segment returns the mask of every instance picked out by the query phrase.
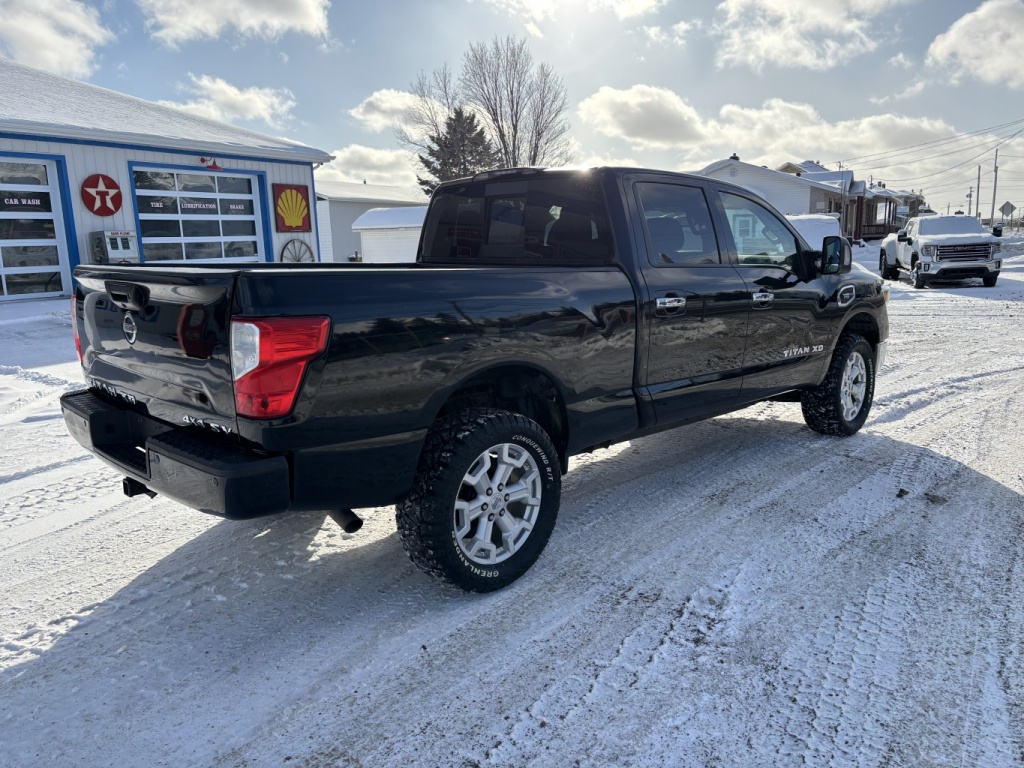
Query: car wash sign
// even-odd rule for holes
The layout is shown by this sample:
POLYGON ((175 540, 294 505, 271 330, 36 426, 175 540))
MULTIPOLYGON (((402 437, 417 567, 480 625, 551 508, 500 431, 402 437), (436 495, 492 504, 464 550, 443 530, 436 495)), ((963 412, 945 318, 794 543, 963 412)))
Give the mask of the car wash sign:
POLYGON ((35 213, 52 212, 50 194, 46 192, 26 192, 2 190, 0 194, 0 212, 35 213))

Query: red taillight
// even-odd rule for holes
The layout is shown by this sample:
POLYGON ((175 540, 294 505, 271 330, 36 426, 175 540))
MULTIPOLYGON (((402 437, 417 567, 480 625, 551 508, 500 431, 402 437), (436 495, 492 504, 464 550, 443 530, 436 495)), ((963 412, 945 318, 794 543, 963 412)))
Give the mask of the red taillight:
POLYGON ((83 358, 82 347, 77 320, 77 297, 72 293, 71 300, 71 314, 70 316, 73 333, 74 342, 76 351, 80 364, 83 364, 83 358))
POLYGON ((292 411, 308 364, 325 350, 328 342, 330 322, 329 318, 320 316, 291 318, 233 318, 231 330, 231 351, 236 411, 238 415, 261 419, 284 417, 292 411))

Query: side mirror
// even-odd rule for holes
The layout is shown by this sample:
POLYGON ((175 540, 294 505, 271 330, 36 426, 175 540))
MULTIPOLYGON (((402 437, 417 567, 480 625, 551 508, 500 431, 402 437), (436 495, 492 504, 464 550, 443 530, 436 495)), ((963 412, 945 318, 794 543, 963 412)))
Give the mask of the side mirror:
POLYGON ((852 267, 852 250, 847 240, 839 236, 829 236, 824 238, 822 245, 822 274, 840 274, 850 272, 852 267))
POLYGON ((908 241, 907 235, 905 231, 902 230, 898 232, 897 240, 902 243, 908 241))

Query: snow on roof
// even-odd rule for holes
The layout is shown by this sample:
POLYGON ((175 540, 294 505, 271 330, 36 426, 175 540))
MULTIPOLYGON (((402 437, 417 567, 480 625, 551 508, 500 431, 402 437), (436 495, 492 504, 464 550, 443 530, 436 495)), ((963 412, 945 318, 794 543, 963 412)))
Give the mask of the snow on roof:
POLYGON ((843 171, 837 171, 809 172, 805 173, 803 177, 817 182, 826 183, 837 187, 842 190, 845 189, 849 195, 850 186, 854 183, 852 171, 845 170, 843 171))
POLYGON ((353 231, 384 229, 417 229, 422 227, 427 209, 427 205, 393 208, 375 208, 365 212, 360 217, 356 219, 352 226, 353 231))
MULTIPOLYGON (((835 186, 821 180, 810 178, 809 173, 799 176, 789 173, 730 159, 727 159, 710 164, 702 170, 697 172, 698 175, 710 176, 729 167, 733 167, 748 176, 754 173, 765 175, 771 174, 779 180, 785 183, 797 184, 835 191, 835 186)), ((723 180, 742 183, 738 177, 723 180)))
POLYGON ((358 202, 402 203, 423 205, 426 197, 420 193, 411 192, 399 187, 391 186, 329 180, 315 179, 315 189, 317 197, 321 199, 358 202))
POLYGON ((0 58, 0 132, 44 137, 80 139, 116 144, 141 144, 149 147, 186 150, 215 155, 239 154, 249 157, 296 160, 314 163, 329 162, 333 157, 327 153, 287 139, 271 137, 257 132, 201 117, 173 108, 46 72, 0 58))

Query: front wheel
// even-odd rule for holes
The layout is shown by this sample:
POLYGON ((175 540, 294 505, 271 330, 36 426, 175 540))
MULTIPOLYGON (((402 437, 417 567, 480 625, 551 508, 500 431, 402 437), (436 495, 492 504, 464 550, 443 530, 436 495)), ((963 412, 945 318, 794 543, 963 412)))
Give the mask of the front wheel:
POLYGON ((872 404, 875 380, 875 354, 870 344, 860 335, 848 334, 841 337, 833 355, 825 380, 817 389, 804 394, 802 398, 802 410, 805 421, 811 429, 826 435, 846 436, 856 433, 865 423, 872 404))
POLYGON ((999 274, 999 272, 992 272, 987 274, 982 277, 983 287, 993 287, 996 285, 999 274))
POLYGON ((880 251, 879 265, 879 272, 881 277, 886 280, 899 280, 899 271, 897 266, 889 266, 888 264, 885 250, 884 249, 880 251))
POLYGON ((545 430, 525 416, 497 409, 475 408, 455 413, 436 424, 428 435, 411 492, 397 507, 397 524, 402 543, 413 562, 427 573, 470 592, 487 592, 503 588, 524 574, 538 558, 551 536, 560 503, 561 474, 556 452, 545 430))
POLYGON ((919 265, 915 265, 915 267, 911 274, 911 278, 915 289, 924 289, 927 285, 928 280, 924 273, 920 269, 919 265))

